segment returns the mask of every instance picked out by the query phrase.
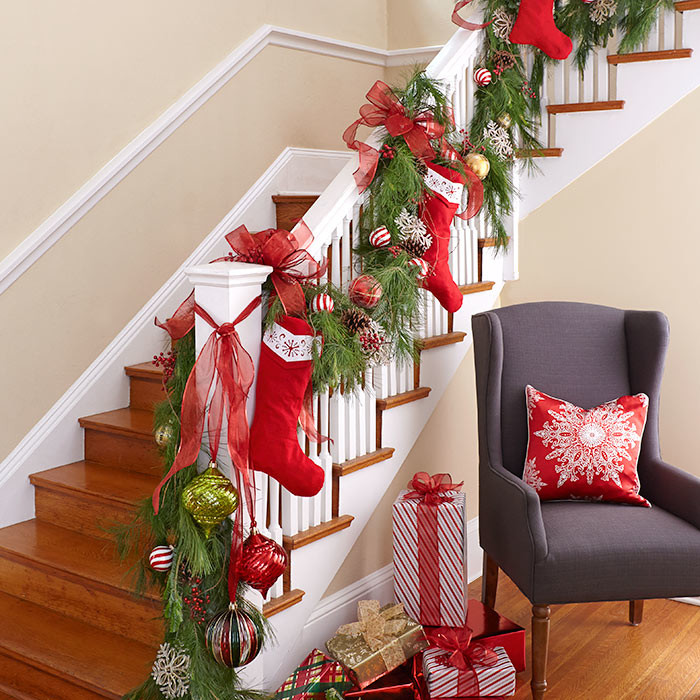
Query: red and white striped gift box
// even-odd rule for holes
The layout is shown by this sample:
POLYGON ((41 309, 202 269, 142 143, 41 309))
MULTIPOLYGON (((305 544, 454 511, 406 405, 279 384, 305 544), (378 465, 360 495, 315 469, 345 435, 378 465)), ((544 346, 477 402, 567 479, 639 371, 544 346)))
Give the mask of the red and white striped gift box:
POLYGON ((445 501, 435 506, 426 506, 419 497, 408 497, 409 491, 402 491, 393 505, 393 551, 395 596, 397 601, 403 603, 408 616, 424 625, 434 626, 463 627, 467 614, 466 539, 465 517, 466 509, 466 495, 456 491, 449 492, 445 501))
POLYGON ((515 669, 503 647, 495 647, 494 651, 498 654, 498 660, 494 666, 487 666, 474 663, 472 672, 463 672, 445 662, 451 653, 437 648, 430 648, 423 653, 423 671, 430 698, 485 697, 505 697, 514 695, 516 686, 515 669))

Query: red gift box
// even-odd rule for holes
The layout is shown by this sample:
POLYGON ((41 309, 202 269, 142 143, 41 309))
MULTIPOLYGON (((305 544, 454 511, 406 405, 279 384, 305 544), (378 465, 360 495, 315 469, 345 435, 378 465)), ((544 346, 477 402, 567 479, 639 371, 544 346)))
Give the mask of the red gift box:
POLYGON ((346 699, 361 700, 428 700, 424 685, 422 667, 422 654, 419 654, 365 688, 361 689, 355 687, 343 694, 346 699))
POLYGON ((516 671, 521 672, 526 669, 525 640, 525 630, 521 627, 483 604, 479 600, 469 599, 468 604, 467 626, 472 630, 474 640, 487 639, 491 642, 497 641, 497 645, 505 649, 516 671))

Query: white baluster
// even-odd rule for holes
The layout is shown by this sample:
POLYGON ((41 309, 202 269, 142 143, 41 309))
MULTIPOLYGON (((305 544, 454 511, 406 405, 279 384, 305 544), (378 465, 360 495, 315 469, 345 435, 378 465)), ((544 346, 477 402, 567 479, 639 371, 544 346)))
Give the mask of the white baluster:
POLYGON ((376 394, 373 375, 378 370, 376 369, 366 371, 365 376, 365 411, 366 433, 366 442, 365 453, 373 452, 376 448, 376 394))
POLYGON ((345 391, 346 417, 345 427, 346 443, 346 449, 345 460, 351 460, 358 456, 357 447, 357 398, 356 391, 345 391))
POLYGON ((341 281, 341 247, 340 242, 342 235, 342 224, 334 230, 331 246, 331 264, 332 268, 330 272, 331 276, 331 282, 335 285, 340 287, 341 281))
POLYGON ((287 536, 293 536, 299 532, 299 506, 300 498, 292 494, 286 489, 282 488, 282 522, 283 534, 287 536))
POLYGON ((341 272, 342 284, 342 288, 346 290, 349 284, 351 277, 351 260, 352 242, 351 219, 347 216, 343 218, 342 227, 342 239, 341 243, 342 259, 342 267, 341 272))
POLYGON ((334 390, 330 403, 331 436, 334 441, 331 449, 333 457, 333 461, 338 464, 342 464, 346 459, 346 446, 345 441, 346 437, 344 428, 346 420, 345 409, 346 405, 339 387, 334 390))
POLYGON ((355 419, 357 428, 356 431, 356 441, 357 447, 356 452, 356 456, 361 456, 367 453, 367 431, 366 412, 367 394, 366 387, 362 386, 357 388, 356 397, 356 410, 355 419))
POLYGON ((386 399, 389 395, 389 365, 385 364, 378 367, 374 368, 373 373, 374 386, 376 394, 376 398, 381 399, 386 399))
MULTIPOLYGON (((298 526, 300 531, 307 530, 310 526, 310 499, 306 497, 302 497, 298 499, 298 526)), ((302 430, 298 428, 298 439, 300 448, 304 453, 308 442, 306 436, 302 430)))
MULTIPOLYGON (((329 447, 329 441, 325 440, 321 445, 319 460, 325 475, 323 488, 321 494, 321 522, 326 522, 332 519, 332 502, 333 476, 332 472, 333 462, 329 447)), ((330 401, 329 392, 327 391, 319 396, 319 407, 320 429, 322 436, 335 438, 331 434, 331 430, 329 418, 330 408, 330 401)))

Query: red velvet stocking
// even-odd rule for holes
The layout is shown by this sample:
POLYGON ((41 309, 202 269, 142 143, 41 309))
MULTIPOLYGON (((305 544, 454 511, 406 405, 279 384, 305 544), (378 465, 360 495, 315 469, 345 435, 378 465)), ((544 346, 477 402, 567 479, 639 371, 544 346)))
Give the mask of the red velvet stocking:
POLYGON ((292 493, 299 496, 314 496, 321 490, 324 482, 324 471, 306 456, 300 447, 297 436, 297 427, 305 393, 312 371, 312 344, 314 340, 312 329, 305 320, 289 316, 285 316, 264 334, 257 377, 255 413, 250 436, 250 455, 253 468, 273 477, 292 493))
POLYGON ((526 44, 535 46, 554 59, 562 60, 568 57, 572 50, 572 42, 570 38, 559 30, 555 25, 553 17, 553 0, 521 0, 517 19, 509 37, 511 42, 518 44, 526 44))
POLYGON ((431 292, 448 312, 456 312, 463 304, 463 295, 452 277, 448 264, 450 236, 450 227, 460 203, 465 180, 461 174, 454 170, 428 162, 425 178, 426 184, 430 191, 425 197, 420 209, 421 218, 432 236, 432 244, 422 258, 430 265, 430 270, 422 285, 431 292))

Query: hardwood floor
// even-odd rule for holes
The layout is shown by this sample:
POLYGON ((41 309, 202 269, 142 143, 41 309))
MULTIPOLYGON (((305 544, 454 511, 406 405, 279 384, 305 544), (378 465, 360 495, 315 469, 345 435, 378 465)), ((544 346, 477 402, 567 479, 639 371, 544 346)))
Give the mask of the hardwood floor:
MULTIPOLYGON (((643 623, 635 628, 628 623, 628 602, 552 606, 547 700, 700 700, 700 608, 667 600, 654 600, 645 602, 643 623)), ((528 630, 528 665, 530 661, 530 603, 501 571, 495 609, 528 630)), ((529 700, 530 696, 530 668, 519 676, 515 700, 529 700)), ((479 579, 470 585, 470 596, 480 597, 482 583, 479 579)))

